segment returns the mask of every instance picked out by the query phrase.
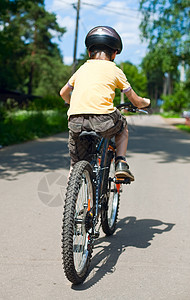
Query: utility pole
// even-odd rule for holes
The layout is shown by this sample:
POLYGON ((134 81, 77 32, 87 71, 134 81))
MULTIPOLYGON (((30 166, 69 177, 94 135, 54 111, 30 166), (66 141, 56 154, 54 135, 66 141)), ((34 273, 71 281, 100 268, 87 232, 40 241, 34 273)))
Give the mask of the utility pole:
MULTIPOLYGON (((121 92, 120 99, 120 104, 123 104, 124 102, 124 94, 125 93, 121 92)), ((123 72, 124 67, 123 63, 121 63, 120 66, 120 67, 123 72)))
POLYGON ((76 58, 77 48, 78 34, 79 20, 80 4, 80 0, 78 0, 77 7, 73 4, 73 6, 77 11, 76 21, 75 36, 74 50, 73 59, 73 68, 72 72, 73 74, 76 70, 76 58))

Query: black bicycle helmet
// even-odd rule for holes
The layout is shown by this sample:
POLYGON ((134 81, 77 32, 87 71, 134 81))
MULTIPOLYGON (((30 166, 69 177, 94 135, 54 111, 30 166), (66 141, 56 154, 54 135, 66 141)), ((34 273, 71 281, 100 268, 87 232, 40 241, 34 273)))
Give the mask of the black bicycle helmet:
POLYGON ((121 38, 117 32, 112 27, 106 26, 98 26, 90 30, 86 37, 85 41, 85 45, 89 51, 91 47, 98 45, 105 45, 110 48, 118 52, 116 53, 119 54, 120 54, 122 50, 122 42, 121 38))

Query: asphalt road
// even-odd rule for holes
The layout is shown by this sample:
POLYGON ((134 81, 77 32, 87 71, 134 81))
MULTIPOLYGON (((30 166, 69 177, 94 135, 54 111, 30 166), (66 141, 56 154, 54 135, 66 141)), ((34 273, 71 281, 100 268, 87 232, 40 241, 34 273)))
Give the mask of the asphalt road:
POLYGON ((70 284, 65 277, 62 268, 61 247, 62 205, 69 165, 66 133, 52 137, 9 147, 0 150, 0 299, 28 300, 81 299, 113 299, 142 300, 146 299, 190 300, 190 156, 190 135, 179 131, 167 123, 160 116, 135 116, 129 118, 130 139, 127 156, 131 171, 135 174, 136 181, 129 186, 123 186, 117 232, 111 237, 107 238, 102 234, 96 243, 89 275, 83 285, 75 287, 70 284))

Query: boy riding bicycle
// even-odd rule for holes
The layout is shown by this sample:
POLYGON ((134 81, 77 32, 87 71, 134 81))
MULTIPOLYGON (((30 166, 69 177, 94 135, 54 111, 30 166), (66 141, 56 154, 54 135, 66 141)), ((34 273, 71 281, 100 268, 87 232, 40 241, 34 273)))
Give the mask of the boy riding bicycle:
POLYGON ((122 90, 133 105, 139 108, 144 108, 150 106, 150 100, 139 96, 134 92, 121 69, 113 62, 117 54, 121 53, 122 49, 122 42, 120 36, 113 28, 106 26, 99 26, 90 30, 86 37, 85 43, 89 54, 90 59, 79 68, 73 75, 65 86, 61 89, 60 94, 66 103, 71 104, 68 112, 69 146, 72 167, 77 161, 85 159, 91 161, 92 146, 86 140, 82 141, 79 136, 82 130, 90 131, 92 130, 100 135, 107 138, 111 138, 115 136, 116 149, 115 176, 122 178, 128 178, 134 182, 134 177, 130 170, 125 158, 128 141, 128 132, 126 118, 113 106, 113 102, 115 95, 115 89, 118 88, 122 90), (69 94, 73 90, 72 95, 69 94))

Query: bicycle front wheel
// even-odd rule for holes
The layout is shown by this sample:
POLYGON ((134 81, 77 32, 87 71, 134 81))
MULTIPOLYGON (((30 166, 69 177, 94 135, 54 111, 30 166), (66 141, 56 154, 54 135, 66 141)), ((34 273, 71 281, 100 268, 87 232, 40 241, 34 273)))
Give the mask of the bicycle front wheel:
POLYGON ((69 179, 66 195, 64 210, 63 222, 62 243, 63 265, 66 276, 73 284, 78 284, 84 281, 87 275, 90 262, 91 252, 91 248, 89 243, 90 237, 90 233, 92 224, 93 212, 93 201, 94 197, 92 180, 93 174, 91 165, 86 161, 80 161, 74 165, 72 172, 69 179))
POLYGON ((113 179, 115 175, 115 166, 114 161, 113 154, 110 150, 108 153, 106 168, 107 166, 106 174, 104 191, 105 193, 104 200, 102 204, 101 215, 101 220, 103 232, 108 236, 112 235, 115 232, 118 214, 119 209, 120 195, 120 186, 119 186, 113 182, 113 179))

